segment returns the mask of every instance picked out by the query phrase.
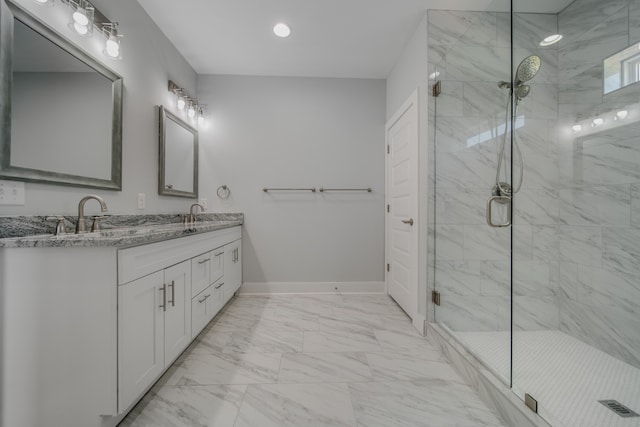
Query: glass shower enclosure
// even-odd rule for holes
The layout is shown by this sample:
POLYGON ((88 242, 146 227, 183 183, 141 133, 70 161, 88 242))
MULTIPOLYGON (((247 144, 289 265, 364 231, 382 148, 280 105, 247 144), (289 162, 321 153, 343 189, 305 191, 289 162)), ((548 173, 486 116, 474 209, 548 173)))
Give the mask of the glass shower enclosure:
POLYGON ((493 3, 487 11, 428 11, 429 70, 431 83, 440 85, 440 94, 429 99, 432 210, 432 241, 431 282, 440 295, 440 305, 435 307, 435 322, 472 354, 522 400, 536 400, 538 413, 552 426, 583 427, 640 426, 640 418, 627 415, 640 412, 640 0, 569 0, 546 7, 531 2, 493 3))

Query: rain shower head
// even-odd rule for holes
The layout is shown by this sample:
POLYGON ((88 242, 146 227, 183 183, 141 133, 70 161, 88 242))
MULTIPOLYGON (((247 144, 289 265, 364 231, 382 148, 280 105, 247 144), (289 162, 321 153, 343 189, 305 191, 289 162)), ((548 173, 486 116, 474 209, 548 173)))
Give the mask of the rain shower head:
POLYGON ((520 86, 521 84, 530 80, 537 74, 541 66, 541 60, 539 56, 535 55, 530 55, 522 60, 517 69, 516 73, 515 86, 520 86))

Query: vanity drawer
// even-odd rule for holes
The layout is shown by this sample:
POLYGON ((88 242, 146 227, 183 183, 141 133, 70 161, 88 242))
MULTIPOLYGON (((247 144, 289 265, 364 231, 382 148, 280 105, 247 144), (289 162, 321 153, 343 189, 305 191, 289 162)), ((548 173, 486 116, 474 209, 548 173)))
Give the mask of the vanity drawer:
POLYGON ((211 283, 211 275, 212 255, 211 251, 191 259, 192 281, 192 297, 196 296, 208 287, 211 283))

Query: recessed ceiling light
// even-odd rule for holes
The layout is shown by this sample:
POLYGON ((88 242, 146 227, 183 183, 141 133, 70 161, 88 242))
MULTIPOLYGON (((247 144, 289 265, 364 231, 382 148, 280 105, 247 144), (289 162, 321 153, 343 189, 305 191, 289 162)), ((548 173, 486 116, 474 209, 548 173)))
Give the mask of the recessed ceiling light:
POLYGON ((539 44, 541 46, 549 46, 554 44, 560 41, 563 37, 563 35, 559 34, 554 34, 544 38, 539 44))
POLYGON ((290 27, 286 24, 283 23, 279 23, 274 26, 273 31, 276 36, 283 38, 289 37, 291 33, 291 31, 290 27))

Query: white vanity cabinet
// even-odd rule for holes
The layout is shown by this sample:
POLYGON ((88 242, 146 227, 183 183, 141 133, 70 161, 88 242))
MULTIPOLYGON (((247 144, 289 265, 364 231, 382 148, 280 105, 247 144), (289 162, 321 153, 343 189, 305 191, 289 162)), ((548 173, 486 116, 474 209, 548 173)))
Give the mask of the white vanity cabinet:
POLYGON ((129 409, 174 361, 231 297, 239 285, 240 278, 237 271, 241 266, 239 249, 240 227, 228 229, 119 250, 118 257, 118 412, 122 413, 129 409), (226 290, 227 270, 233 287, 230 293, 226 290))

